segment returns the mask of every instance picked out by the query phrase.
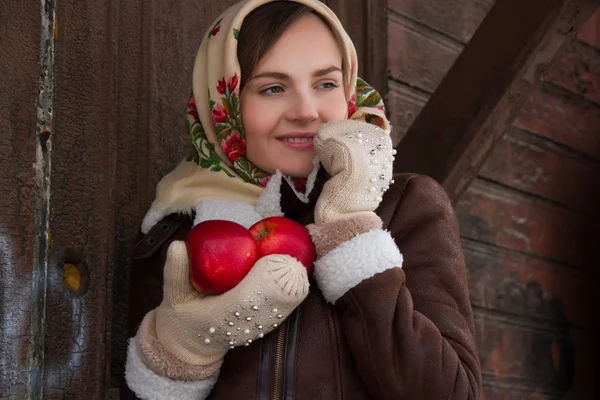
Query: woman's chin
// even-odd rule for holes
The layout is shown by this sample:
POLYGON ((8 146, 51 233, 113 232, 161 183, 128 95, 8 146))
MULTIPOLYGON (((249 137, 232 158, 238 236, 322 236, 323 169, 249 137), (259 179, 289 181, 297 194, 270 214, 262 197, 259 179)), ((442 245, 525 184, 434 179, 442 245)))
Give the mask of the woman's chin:
POLYGON ((277 169, 281 171, 283 175, 292 177, 297 178, 307 178, 313 170, 313 161, 315 157, 315 152, 307 152, 300 157, 296 155, 291 157, 287 157, 281 160, 280 159, 281 163, 276 163, 274 166, 273 171, 277 169))
POLYGON ((311 160, 310 165, 298 167, 298 165, 287 167, 287 168, 283 166, 279 169, 283 175, 292 177, 293 178, 307 178, 311 173, 313 169, 313 165, 311 160))
POLYGON ((310 152, 305 152, 300 156, 297 154, 285 155, 280 157, 268 159, 263 158, 260 162, 254 162, 251 157, 247 157, 252 163, 264 171, 274 174, 277 169, 285 176, 289 176, 295 178, 307 178, 312 172, 314 167, 313 162, 317 152, 312 151, 310 152))

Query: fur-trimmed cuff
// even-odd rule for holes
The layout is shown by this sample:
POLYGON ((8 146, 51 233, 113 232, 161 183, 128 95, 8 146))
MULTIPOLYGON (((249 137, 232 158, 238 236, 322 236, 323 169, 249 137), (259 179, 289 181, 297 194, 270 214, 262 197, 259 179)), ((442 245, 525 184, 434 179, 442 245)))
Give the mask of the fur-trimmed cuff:
POLYGON ((135 340, 139 348, 139 356, 143 363, 150 369, 159 375, 171 379, 179 381, 197 381, 209 378, 218 375, 220 368, 222 364, 222 360, 204 366, 188 364, 178 359, 173 355, 164 349, 163 345, 158 341, 156 331, 156 318, 155 311, 150 311, 144 318, 137 333, 135 340))
POLYGON ((380 229, 365 233, 343 243, 316 262, 314 272, 316 280, 326 300, 333 304, 348 291, 364 280, 368 279, 379 273, 395 267, 402 268, 403 257, 389 232, 380 229))
POLYGON ((177 381, 158 375, 146 366, 140 357, 136 339, 132 337, 129 341, 125 375, 127 384, 135 393, 140 399, 149 400, 203 400, 208 397, 217 380, 217 376, 197 381, 177 381))
POLYGON ((307 225, 307 228, 315 245, 318 259, 322 257, 343 243, 350 240, 359 235, 371 231, 382 229, 382 223, 381 218, 374 213, 361 215, 346 219, 328 223, 321 226, 314 224, 307 225))

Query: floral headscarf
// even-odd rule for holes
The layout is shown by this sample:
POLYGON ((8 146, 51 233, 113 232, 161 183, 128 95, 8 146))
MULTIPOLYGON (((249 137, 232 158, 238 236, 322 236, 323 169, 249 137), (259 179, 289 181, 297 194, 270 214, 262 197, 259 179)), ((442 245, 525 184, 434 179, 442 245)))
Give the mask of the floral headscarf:
MULTIPOLYGON (((264 4, 276 0, 247 0, 236 4, 225 11, 208 30, 196 57, 193 75, 193 93, 188 104, 186 124, 194 148, 187 161, 194 162, 202 168, 228 175, 264 188, 272 175, 255 166, 247 159, 245 136, 240 110, 240 67, 237 55, 237 43, 243 20, 250 12, 264 4)), ((308 6, 324 18, 329 23, 342 47, 343 59, 344 85, 347 89, 346 97, 349 101, 348 110, 348 118, 361 119, 378 125, 389 132, 390 127, 385 115, 383 102, 379 93, 357 76, 357 58, 354 46, 335 14, 326 6, 318 0, 289 0, 308 6)))

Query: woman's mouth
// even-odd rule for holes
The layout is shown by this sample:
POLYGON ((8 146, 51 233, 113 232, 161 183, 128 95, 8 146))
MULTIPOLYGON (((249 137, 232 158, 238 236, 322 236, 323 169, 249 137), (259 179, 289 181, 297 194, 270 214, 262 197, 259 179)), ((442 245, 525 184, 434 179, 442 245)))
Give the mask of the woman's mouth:
POLYGON ((297 150, 301 151, 306 150, 312 150, 314 147, 313 139, 315 134, 302 134, 297 136, 293 135, 290 135, 277 138, 286 148, 293 150, 297 150))

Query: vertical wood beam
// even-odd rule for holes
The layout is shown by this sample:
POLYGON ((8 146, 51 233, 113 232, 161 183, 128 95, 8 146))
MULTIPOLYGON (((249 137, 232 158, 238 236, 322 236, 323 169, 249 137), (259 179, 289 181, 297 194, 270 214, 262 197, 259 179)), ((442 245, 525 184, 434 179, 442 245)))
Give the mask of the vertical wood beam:
POLYGON ((324 2, 335 12, 354 43, 358 54, 359 76, 365 80, 375 88, 385 97, 387 90, 387 67, 388 13, 387 0, 328 0, 324 2))

